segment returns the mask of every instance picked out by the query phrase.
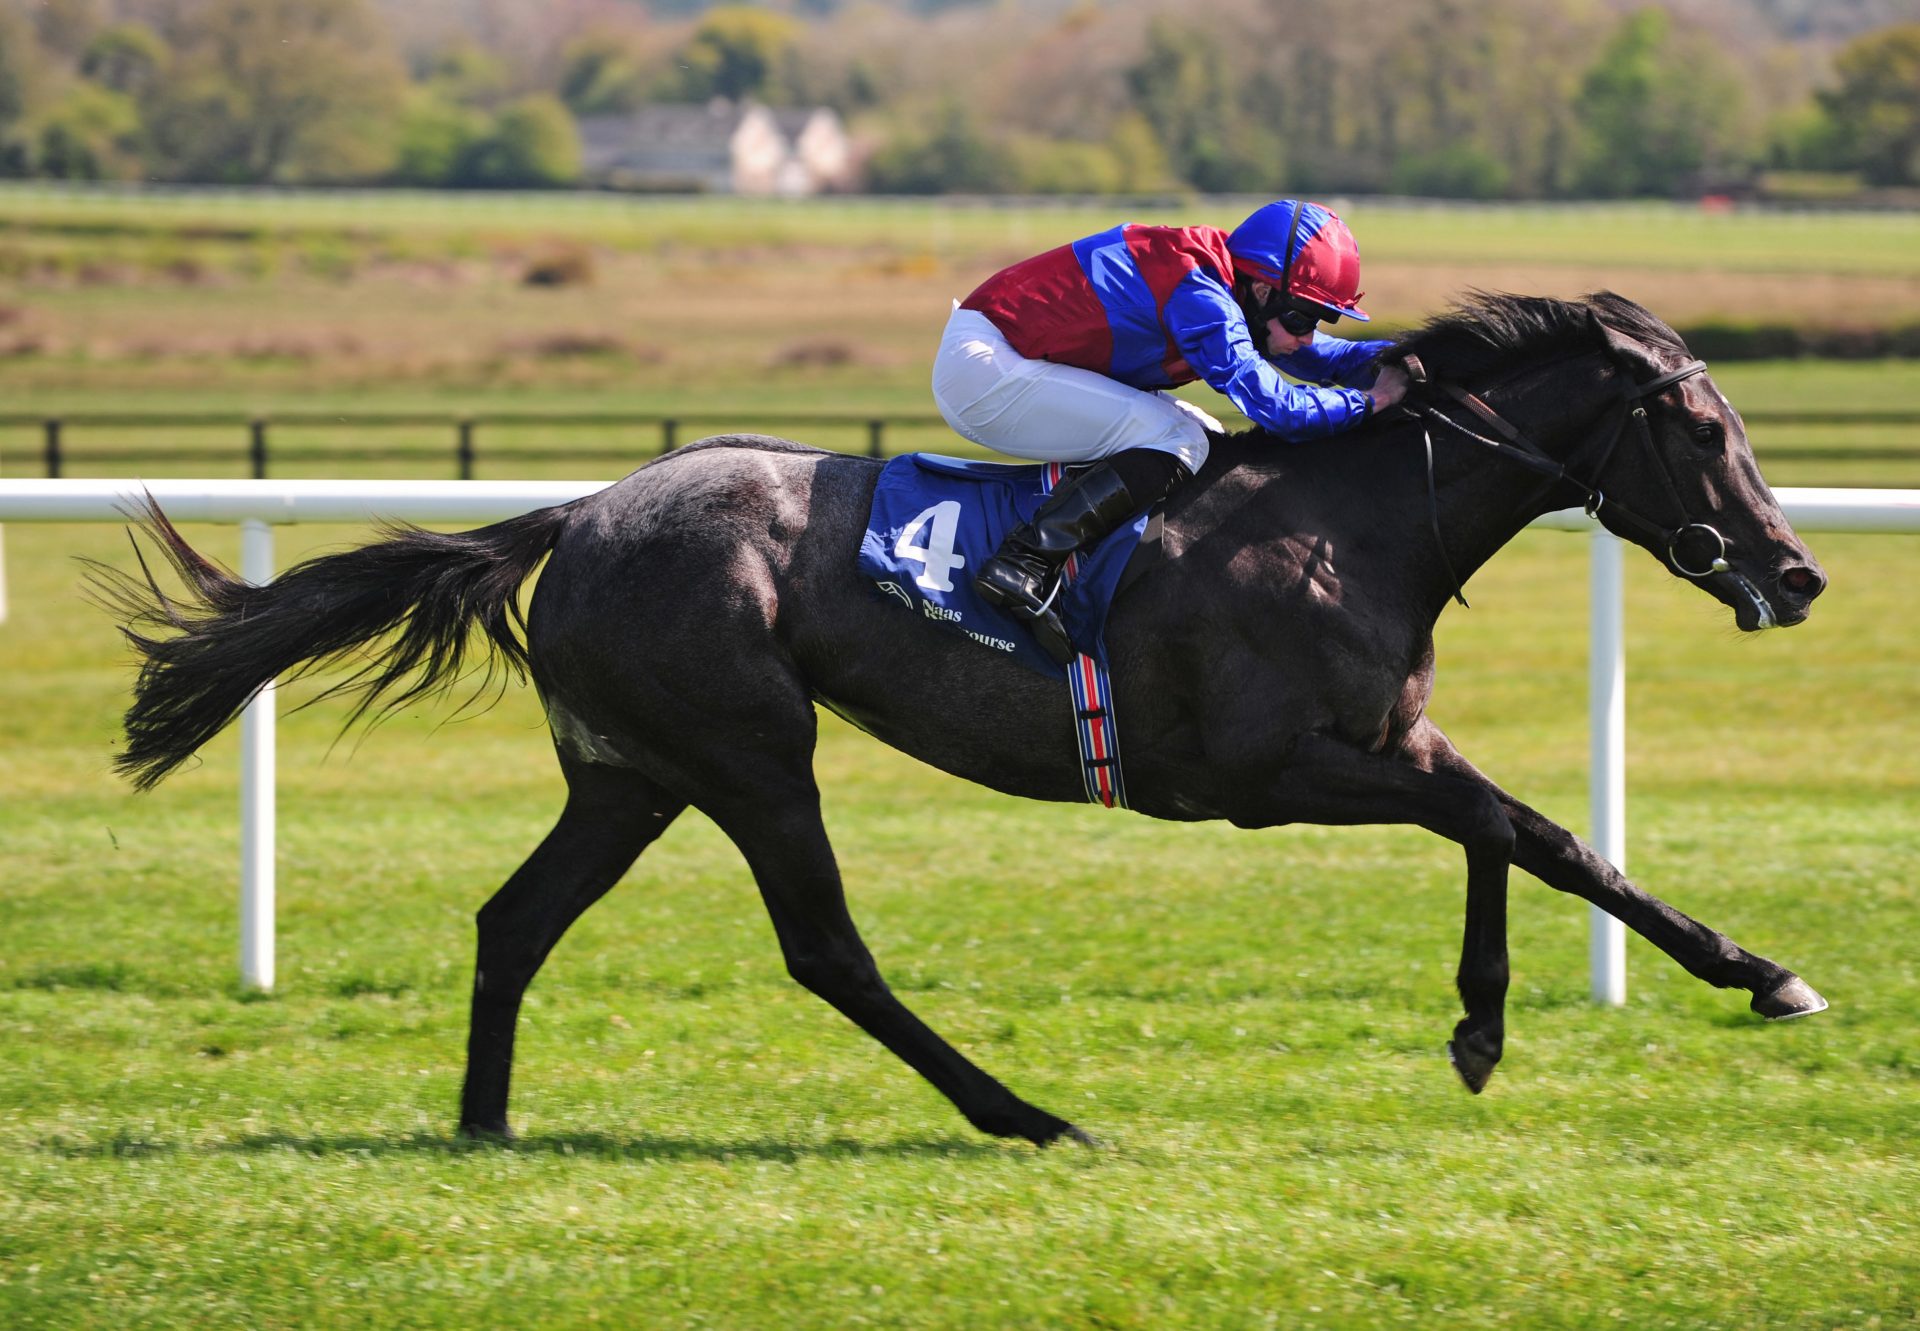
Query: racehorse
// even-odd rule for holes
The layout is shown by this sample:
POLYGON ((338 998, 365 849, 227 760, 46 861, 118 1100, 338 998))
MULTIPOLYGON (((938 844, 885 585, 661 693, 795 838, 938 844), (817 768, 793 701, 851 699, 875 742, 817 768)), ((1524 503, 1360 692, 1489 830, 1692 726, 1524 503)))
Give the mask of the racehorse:
MULTIPOLYGON (((504 1135, 517 1013, 528 984, 562 934, 690 804, 733 840, 757 880, 791 975, 907 1062, 984 1132, 1044 1144, 1084 1132, 1015 1095, 931 1031, 889 990, 849 915, 811 768, 819 705, 932 766, 1013 795, 1068 802, 1085 797, 1071 711, 1059 684, 901 611, 856 575, 855 560, 880 464, 775 438, 730 434, 680 448, 592 496, 456 535, 395 526, 372 544, 303 561, 267 586, 251 586, 193 551, 149 499, 144 525, 186 582, 187 599, 169 598, 152 579, 96 569, 143 661, 117 766, 144 790, 178 767, 276 676, 357 658, 355 718, 447 687, 468 660, 475 625, 490 640, 484 660, 530 674, 546 709, 568 799, 546 839, 480 910, 461 1128, 504 1135), (523 620, 517 592, 543 559, 548 560, 523 620)), ((1672 329, 1635 303, 1606 292, 1576 302, 1478 293, 1385 352, 1421 381, 1408 406, 1333 440, 1286 444, 1253 430, 1219 440, 1204 471, 1165 503, 1162 542, 1112 604, 1107 632, 1132 807, 1153 817, 1259 826, 1414 823, 1465 848, 1466 922, 1457 983, 1464 1010, 1447 1049, 1463 1082, 1479 1093, 1502 1055, 1509 865, 1608 910, 1709 985, 1748 990, 1761 1017, 1799 1017, 1827 1006, 1803 980, 1630 884, 1591 848, 1477 772, 1427 717, 1436 619, 1466 579, 1534 517, 1575 502, 1730 608, 1742 631, 1800 623, 1827 582, 1760 478, 1739 417, 1672 329)))

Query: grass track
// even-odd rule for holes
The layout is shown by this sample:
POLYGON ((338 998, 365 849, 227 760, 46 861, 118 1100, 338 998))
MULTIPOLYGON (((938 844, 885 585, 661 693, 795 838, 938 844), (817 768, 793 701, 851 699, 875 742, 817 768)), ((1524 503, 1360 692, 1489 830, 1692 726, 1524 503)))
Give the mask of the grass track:
MULTIPOLYGON (((103 773, 125 676, 102 621, 71 597, 70 551, 115 552, 104 529, 9 529, 15 617, 0 633, 0 841, 0 1324, 27 1326, 453 1326, 473 1323, 699 1326, 1534 1326, 1896 1326, 1920 1316, 1916 1165, 1915 777, 1920 651, 1903 611, 1920 547, 1869 538, 1818 539, 1835 587, 1803 630, 1736 639, 1720 611, 1636 558, 1631 591, 1631 867, 1653 889, 1807 975, 1836 1005, 1816 1020, 1768 1028, 1635 942, 1628 1009, 1598 1012, 1584 1002, 1584 910, 1523 878, 1515 883, 1510 1057, 1483 1098, 1459 1091, 1437 1050, 1452 1021, 1461 871, 1457 853, 1415 832, 1312 829, 1246 833, 1020 803, 948 780, 830 722, 819 755, 829 823, 868 939, 910 1004, 1013 1087, 1113 1140, 1112 1152, 1033 1151, 977 1138, 920 1082, 788 980, 736 854, 690 814, 564 942, 528 1000, 515 1105, 524 1145, 473 1149, 449 1139, 469 978, 470 913, 546 828, 559 792, 529 695, 433 735, 437 717, 407 717, 326 758, 338 710, 292 712, 282 726, 282 990, 263 1002, 233 992, 234 743, 150 798, 128 798, 103 773)), ((1435 713, 1467 752, 1522 795, 1577 827, 1584 821, 1583 543, 1532 533, 1475 581, 1476 611, 1446 620, 1435 713)), ((231 559, 232 532, 190 533, 231 559)), ((295 528, 288 547, 352 535, 295 528)))
MULTIPOLYGON (((13 614, 0 639, 0 1327, 846 1326, 850 1327, 1896 1327, 1920 1322, 1920 1036, 1920 901, 1920 649, 1909 607, 1920 541, 1815 537, 1835 584, 1806 628, 1754 638, 1639 556, 1630 563, 1630 868, 1646 886, 1806 975, 1835 1005, 1814 1020, 1770 1028, 1633 941, 1625 1011, 1585 1002, 1585 908, 1516 878, 1508 1059, 1484 1097, 1467 1097, 1443 1064, 1463 886, 1458 852, 1410 831, 1192 827, 1007 800, 937 775, 827 719, 818 757, 828 816, 856 912, 893 983, 922 1016, 1019 1091, 1111 1139, 1114 1150, 1036 1152, 979 1138, 927 1087, 789 980, 738 855, 690 814, 564 940, 525 1008, 511 1149, 451 1139, 471 963, 471 914, 547 829, 560 787, 530 694, 457 726, 416 714, 330 751, 339 708, 285 713, 281 730, 281 988, 264 1000, 234 990, 235 742, 226 737, 154 796, 132 799, 105 774, 128 676, 105 621, 76 598, 72 553, 125 558, 110 530, 13 526, 5 534, 13 614)), ((57 350, 0 361, 7 409, 353 407, 925 409, 924 364, 944 305, 991 261, 1112 224, 1111 210, 657 204, 641 226, 603 202, 549 199, 71 203, 0 189, 0 245, 130 266, 200 260, 226 276, 206 287, 52 281, 5 295, 57 350), (492 361, 497 339, 530 331, 613 332, 671 345, 659 363, 492 361), (600 285, 560 294, 519 288, 515 255, 555 237, 609 248, 600 285), (771 368, 785 339, 845 339, 858 355, 846 366, 771 368), (314 357, 231 357, 255 337, 316 340, 314 357), (423 288, 408 265, 452 255, 459 275, 423 288), (129 350, 145 338, 206 338, 193 355, 129 350)), ((1501 276, 1468 261, 1496 249, 1525 289, 1583 290, 1600 271, 1662 311, 1775 310, 1783 296, 1869 318, 1920 308, 1920 252, 1911 218, 1715 218, 1668 209, 1380 212, 1355 210, 1390 312, 1430 309, 1432 285, 1501 276)), ((1435 716, 1489 773, 1569 826, 1585 826, 1584 543, 1529 533, 1473 583, 1474 611, 1444 620, 1435 716)), ((1910 407, 1913 370, 1897 365, 1715 367, 1741 407, 1910 407)), ((1775 483, 1920 484, 1910 463, 1767 466, 1775 483)), ((298 527, 281 536, 281 561, 360 532, 298 527)), ((1853 427, 1779 436, 1834 448, 1886 440, 1853 427)), ((482 475, 618 474, 555 459, 482 475)), ((230 529, 188 533, 232 563, 230 529)), ((384 474, 445 474, 439 460, 383 466, 384 474)), ((33 437, 0 439, 11 472, 33 437)))

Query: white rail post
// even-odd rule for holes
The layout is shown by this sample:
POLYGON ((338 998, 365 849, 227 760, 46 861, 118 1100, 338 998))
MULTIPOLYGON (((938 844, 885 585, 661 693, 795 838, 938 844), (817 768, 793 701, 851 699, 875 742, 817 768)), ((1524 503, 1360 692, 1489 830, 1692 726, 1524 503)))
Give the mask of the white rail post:
MULTIPOLYGON (((1623 624, 1623 543, 1604 530, 1595 530, 1590 539, 1590 807, 1592 846, 1623 873, 1625 864, 1625 658, 1623 624)), ((1590 959, 1592 1000, 1618 1007, 1626 998, 1625 928, 1619 920, 1597 906, 1590 906, 1590 959)))
MULTIPOLYGON (((242 984, 265 992, 275 984, 275 686, 271 681, 245 709, 241 719, 241 839, 240 960, 242 984)), ((249 517, 241 523, 241 573, 250 583, 265 584, 274 574, 273 529, 267 522, 249 517)))

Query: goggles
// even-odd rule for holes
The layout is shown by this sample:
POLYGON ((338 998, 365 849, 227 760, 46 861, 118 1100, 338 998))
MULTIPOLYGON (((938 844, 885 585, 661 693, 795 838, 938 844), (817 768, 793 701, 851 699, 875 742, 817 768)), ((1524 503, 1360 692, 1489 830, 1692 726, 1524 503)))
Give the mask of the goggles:
POLYGON ((1332 323, 1339 317, 1336 312, 1305 302, 1297 301, 1282 309, 1276 316, 1283 330, 1291 336, 1302 337, 1310 333, 1322 322, 1332 323))

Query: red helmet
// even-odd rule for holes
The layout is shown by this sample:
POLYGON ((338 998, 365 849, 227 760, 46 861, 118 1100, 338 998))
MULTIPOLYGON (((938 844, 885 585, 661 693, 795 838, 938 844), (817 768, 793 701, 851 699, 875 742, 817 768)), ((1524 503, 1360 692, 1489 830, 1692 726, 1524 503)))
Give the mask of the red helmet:
POLYGON ((1328 318, 1344 316, 1367 322, 1369 316, 1358 308, 1360 271, 1358 247, 1350 231, 1337 215, 1319 203, 1283 200, 1261 207, 1229 235, 1228 246, 1237 270, 1254 279, 1271 283, 1289 298, 1323 308, 1328 318))

